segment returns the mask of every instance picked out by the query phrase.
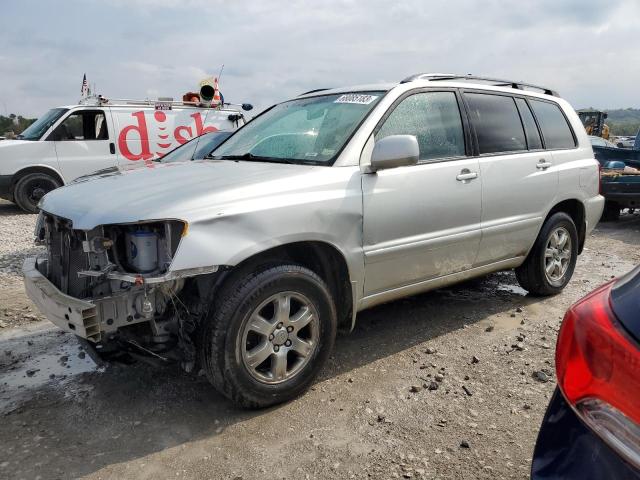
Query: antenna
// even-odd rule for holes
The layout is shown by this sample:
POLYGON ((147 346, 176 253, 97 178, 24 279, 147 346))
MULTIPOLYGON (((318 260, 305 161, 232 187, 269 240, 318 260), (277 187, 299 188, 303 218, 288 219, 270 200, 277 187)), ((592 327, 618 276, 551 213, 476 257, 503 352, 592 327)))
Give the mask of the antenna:
POLYGON ((224 66, 224 64, 222 64, 217 78, 218 80, 219 83, 220 81, 220 79, 223 72, 224 66))

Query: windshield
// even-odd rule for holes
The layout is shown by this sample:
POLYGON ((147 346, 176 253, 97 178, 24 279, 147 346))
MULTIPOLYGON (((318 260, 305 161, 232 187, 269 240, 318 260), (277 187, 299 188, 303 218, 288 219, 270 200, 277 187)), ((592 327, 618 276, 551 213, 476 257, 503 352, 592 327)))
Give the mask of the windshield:
POLYGON ((50 110, 38 119, 21 134, 17 136, 18 139, 29 140, 39 140, 42 136, 62 115, 68 111, 68 109, 62 108, 56 108, 50 110))
POLYGON ((327 95, 289 101, 278 105, 251 121, 215 150, 214 159, 239 159, 307 164, 330 165, 359 125, 382 97, 385 93, 376 91, 355 93, 327 95))

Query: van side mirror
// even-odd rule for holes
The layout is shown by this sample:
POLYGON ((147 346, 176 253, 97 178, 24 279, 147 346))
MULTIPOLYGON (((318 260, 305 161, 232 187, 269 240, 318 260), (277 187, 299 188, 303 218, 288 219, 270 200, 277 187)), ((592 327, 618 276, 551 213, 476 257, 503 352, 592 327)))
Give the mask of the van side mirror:
POLYGON ((379 170, 414 165, 418 163, 419 157, 419 146, 416 137, 412 135, 391 135, 380 140, 375 143, 371 157, 370 171, 375 172, 379 170))

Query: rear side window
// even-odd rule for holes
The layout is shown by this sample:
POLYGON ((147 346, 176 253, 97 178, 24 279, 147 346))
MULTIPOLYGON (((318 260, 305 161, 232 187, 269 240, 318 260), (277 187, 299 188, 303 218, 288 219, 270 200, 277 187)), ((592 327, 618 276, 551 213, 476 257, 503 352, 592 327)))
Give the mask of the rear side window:
POLYGON ((543 134, 546 149, 559 149, 574 148, 576 145, 572 131, 566 119, 559 106, 552 103, 536 100, 531 100, 531 105, 535 114, 543 134))
POLYGON ((529 150, 535 150, 543 148, 539 130, 529 107, 524 99, 520 98, 515 99, 524 127, 529 150))
POLYGON ((420 153, 420 160, 432 160, 465 155, 465 143, 461 117, 455 93, 451 92, 426 92, 412 95, 401 101, 391 113, 375 136, 376 141, 391 135, 414 135, 418 141, 420 153))
POLYGON ((485 154, 527 150, 525 134, 513 97, 487 94, 466 93, 465 97, 470 109, 470 117, 475 129, 479 146, 479 154, 485 154))

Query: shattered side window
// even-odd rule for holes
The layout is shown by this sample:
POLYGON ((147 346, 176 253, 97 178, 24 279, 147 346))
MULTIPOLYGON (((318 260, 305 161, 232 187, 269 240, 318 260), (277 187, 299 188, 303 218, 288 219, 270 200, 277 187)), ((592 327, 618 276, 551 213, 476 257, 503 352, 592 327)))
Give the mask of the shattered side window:
POLYGON ((420 151, 420 160, 431 160, 465 155, 465 146, 462 122, 456 97, 453 92, 427 92, 412 95, 403 100, 391 113, 375 136, 376 141, 391 135, 414 135, 417 139, 420 151))

